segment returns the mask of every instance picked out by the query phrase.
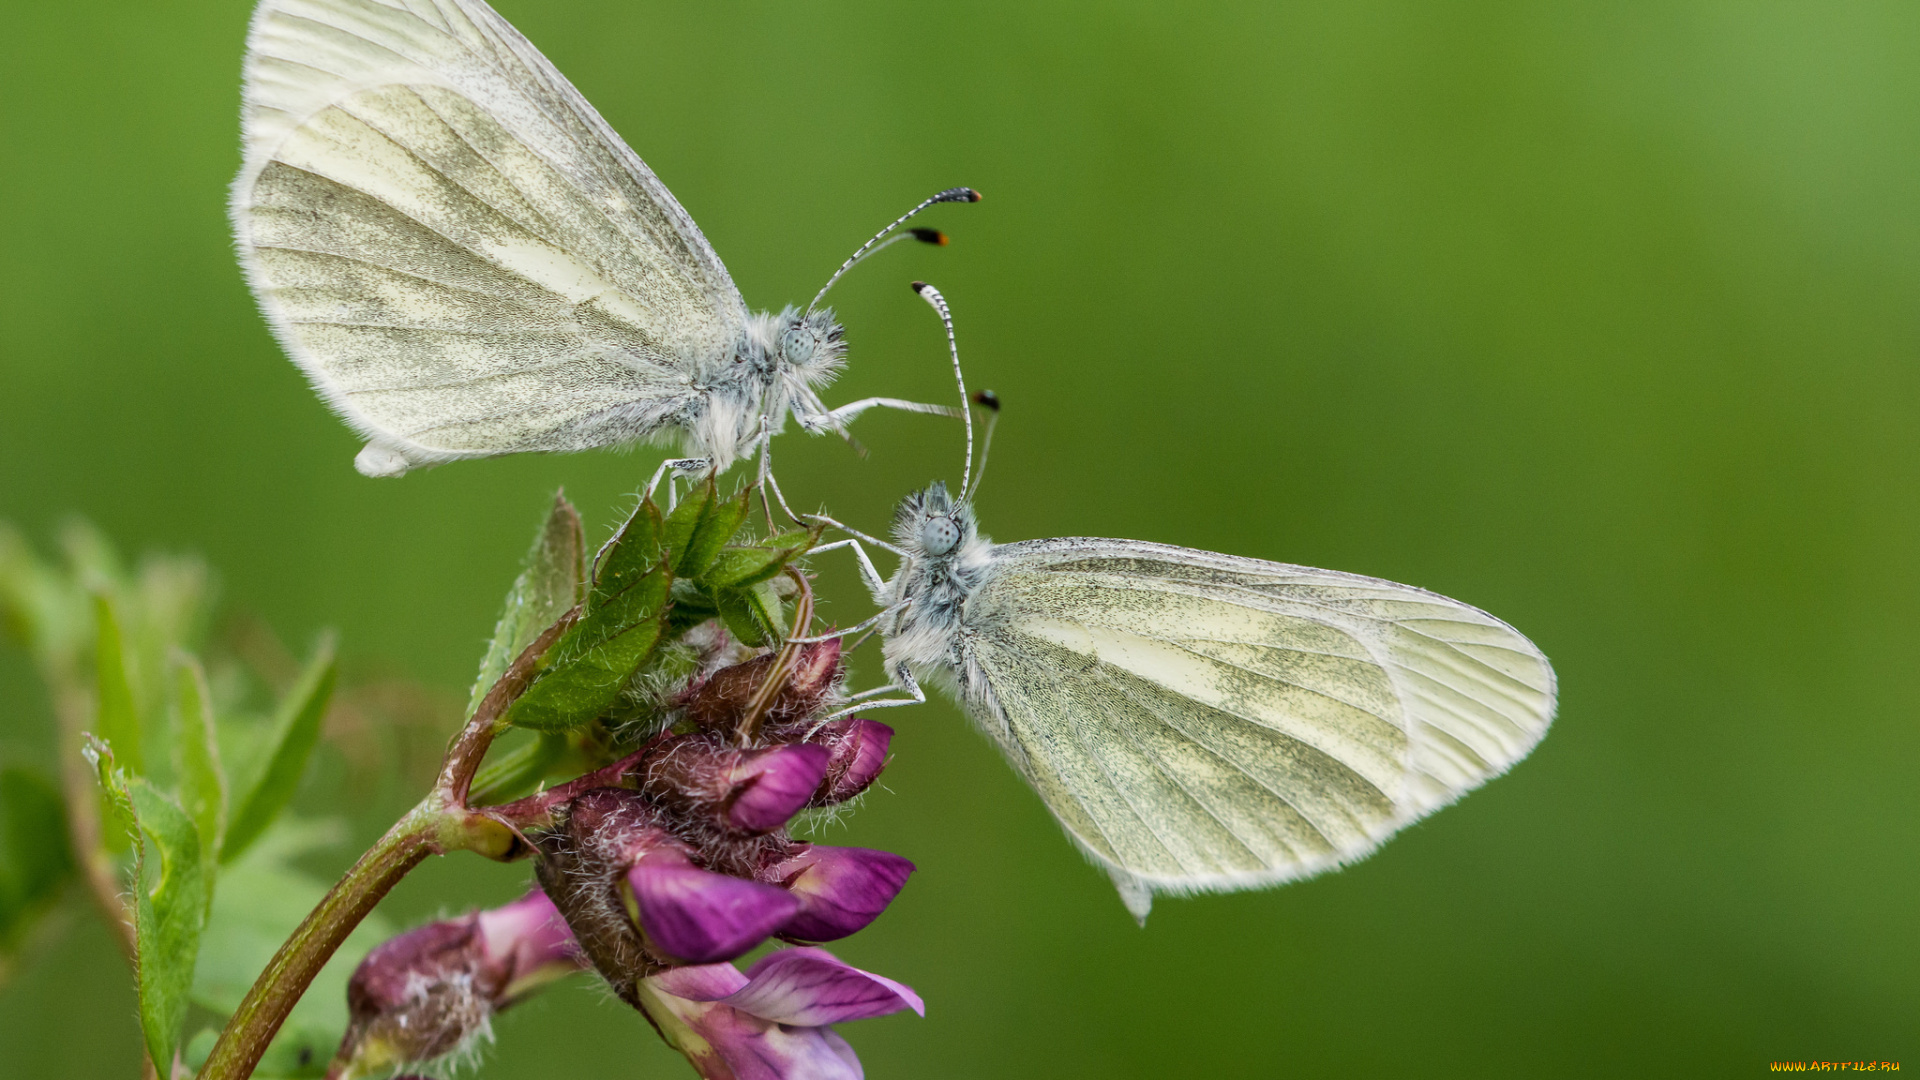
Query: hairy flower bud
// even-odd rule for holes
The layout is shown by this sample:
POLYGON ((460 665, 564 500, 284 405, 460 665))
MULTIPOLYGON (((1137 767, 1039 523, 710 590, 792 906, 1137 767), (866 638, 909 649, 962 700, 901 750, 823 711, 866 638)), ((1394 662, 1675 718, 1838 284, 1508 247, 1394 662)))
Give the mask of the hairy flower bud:
POLYGON ((445 1055, 486 1032, 491 1015, 543 984, 581 967, 580 956, 552 901, 537 890, 504 907, 425 925, 397 936, 372 950, 353 973, 347 990, 351 1022, 335 1061, 334 1076, 352 1077, 445 1055))
POLYGON ((861 794, 871 785, 885 767, 889 745, 895 730, 887 725, 854 716, 826 724, 810 741, 827 749, 829 756, 822 782, 810 801, 811 806, 832 806, 861 794))
MULTIPOLYGON (((840 643, 837 639, 800 646, 786 679, 764 713, 763 722, 774 727, 804 723, 831 703, 842 674, 840 643)), ((730 732, 764 682, 776 661, 776 653, 768 653, 720 670, 689 688, 679 699, 688 720, 703 730, 730 732)))
POLYGON ((778 829, 811 800, 824 781, 831 755, 826 747, 804 744, 788 744, 753 750, 726 749, 709 736, 698 734, 668 739, 650 760, 642 780, 643 791, 671 808, 709 818, 714 825, 729 832, 745 834, 766 833, 778 829))

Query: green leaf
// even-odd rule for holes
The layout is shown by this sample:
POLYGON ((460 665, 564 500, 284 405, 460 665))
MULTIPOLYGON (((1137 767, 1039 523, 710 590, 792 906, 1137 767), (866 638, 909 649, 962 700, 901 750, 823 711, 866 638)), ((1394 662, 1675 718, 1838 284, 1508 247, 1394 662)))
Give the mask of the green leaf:
POLYGON ((789 562, 812 546, 817 534, 810 531, 795 531, 771 538, 758 545, 728 547, 721 550, 699 581, 702 585, 714 589, 747 587, 775 577, 789 562))
MULTIPOLYGON (((221 762, 210 693, 202 667, 193 656, 182 653, 175 658, 178 772, 180 777, 180 796, 183 807, 196 824, 202 851, 210 853, 220 852, 227 816, 227 781, 221 762)), ((204 861, 210 873, 216 865, 214 858, 204 861)))
POLYGON ((605 544, 598 555, 591 604, 604 604, 628 590, 661 560, 665 525, 658 509, 649 499, 641 503, 615 536, 605 544))
POLYGON ((583 726, 601 715, 615 700, 637 669, 650 657, 663 635, 671 578, 664 566, 656 566, 606 605, 592 609, 559 641, 548 668, 508 712, 507 723, 536 731, 561 732, 583 726))
POLYGON ((10 961, 40 918, 57 904, 74 869, 64 807, 56 784, 21 766, 0 770, 0 975, 10 966, 10 961))
POLYGON ((525 560, 524 567, 508 595, 469 698, 468 715, 473 713, 499 676, 541 632, 582 599, 585 587, 585 544, 580 516, 562 493, 556 493, 552 507, 525 560))
MULTIPOLYGON (((285 816, 240 858, 223 868, 202 943, 191 994, 192 1002, 223 1017, 233 1011, 282 943, 326 894, 327 884, 294 868, 291 862, 311 852, 339 845, 347 832, 338 822, 315 822, 285 816)), ((310 985, 253 1075, 259 1077, 321 1075, 347 1024, 346 983, 367 952, 394 933, 392 926, 376 911, 360 923, 310 985)), ((190 1066, 198 1066, 191 1049, 186 1056, 190 1066)), ((202 1061, 211 1044, 198 1048, 202 1061)))
POLYGON ((230 820, 220 853, 221 863, 231 862, 262 834, 293 797, 320 732, 321 724, 338 676, 331 639, 323 639, 298 681, 280 702, 266 762, 230 820))
POLYGON ((680 557, 687 549, 703 521, 710 515, 716 496, 714 482, 710 479, 693 489, 664 520, 662 531, 662 547, 674 557, 674 569, 677 574, 689 577, 698 575, 687 574, 679 568, 680 557))
POLYGON ((111 748, 94 738, 87 749, 110 804, 137 844, 132 893, 135 902, 136 968, 140 1019, 148 1053, 161 1075, 169 1075, 188 1004, 200 938, 208 916, 211 880, 204 869, 197 825, 175 800, 138 777, 130 778, 115 766, 111 748))
POLYGON ((123 635, 112 604, 104 593, 96 593, 93 598, 96 629, 95 667, 96 673, 96 733, 110 745, 126 769, 136 776, 144 772, 141 751, 141 730, 128 674, 123 635))
POLYGON ((712 497, 712 480, 707 485, 707 507, 689 538, 673 548, 673 571, 678 576, 696 578, 703 576, 720 552, 733 538, 748 517, 750 490, 743 490, 733 499, 724 502, 712 497))
POLYGON ((744 643, 756 646, 770 645, 784 637, 786 620, 783 607, 773 581, 767 580, 744 589, 724 589, 715 591, 713 597, 721 617, 732 634, 744 643))

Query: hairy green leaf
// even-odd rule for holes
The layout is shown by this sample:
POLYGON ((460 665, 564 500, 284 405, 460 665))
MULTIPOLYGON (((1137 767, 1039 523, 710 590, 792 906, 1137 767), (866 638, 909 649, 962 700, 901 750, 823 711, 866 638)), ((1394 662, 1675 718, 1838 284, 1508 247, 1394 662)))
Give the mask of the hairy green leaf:
POLYGON ((557 732, 577 728, 593 721, 611 705, 636 670, 648 659, 662 638, 671 578, 664 566, 657 565, 606 605, 592 609, 562 637, 545 672, 508 711, 509 724, 538 731, 557 732))
MULTIPOLYGON (((227 818, 227 781, 221 761, 210 692, 201 666, 196 658, 181 652, 175 659, 178 770, 182 806, 196 824, 202 852, 219 853, 227 818)), ((210 873, 216 865, 216 859, 203 860, 210 873)))
POLYGON ((136 973, 140 1019, 147 1051, 160 1074, 169 1076, 188 1004, 200 938, 207 919, 211 887, 195 822, 172 797, 115 767, 111 748, 96 739, 87 747, 111 806, 136 843, 133 891, 136 939, 136 973))
POLYGON ((689 491, 687 495, 663 521, 662 534, 662 547, 671 554, 675 573, 691 577, 679 569, 682 558, 702 522, 710 515, 716 498, 714 480, 710 479, 689 491))
POLYGON ((674 548, 672 569, 676 575, 691 578, 703 576, 724 547, 731 541, 748 516, 750 491, 743 489, 736 498, 724 501, 713 497, 709 480, 707 506, 688 539, 674 548))
POLYGON ((641 503, 615 536, 602 548, 597 560, 591 603, 595 605, 605 604, 629 589, 659 562, 663 556, 662 540, 666 527, 658 509, 649 499, 641 503))
POLYGON ((552 507, 525 560, 525 564, 508 595, 469 698, 468 715, 473 713, 499 676, 541 632, 582 599, 586 582, 584 537, 580 516, 562 493, 556 493, 552 507))
POLYGON ((124 637, 114 606, 104 593, 96 593, 93 598, 96 632, 95 662, 96 682, 96 733, 112 747, 123 767, 136 776, 143 773, 141 727, 128 674, 124 637))
POLYGON ((774 537, 756 545, 726 547, 721 550, 701 578, 701 584, 710 588, 742 588, 768 580, 777 575, 788 563, 811 547, 817 535, 810 531, 795 531, 774 537))
POLYGON ((284 696, 278 708, 267 757, 230 820, 220 852, 220 862, 230 863, 263 833, 294 796, 320 732, 322 722, 336 682, 337 672, 332 641, 324 638, 294 687, 284 696))
POLYGON ((65 809, 56 785, 35 772, 19 766, 0 770, 0 975, 39 919, 56 904, 75 868, 67 833, 65 809))

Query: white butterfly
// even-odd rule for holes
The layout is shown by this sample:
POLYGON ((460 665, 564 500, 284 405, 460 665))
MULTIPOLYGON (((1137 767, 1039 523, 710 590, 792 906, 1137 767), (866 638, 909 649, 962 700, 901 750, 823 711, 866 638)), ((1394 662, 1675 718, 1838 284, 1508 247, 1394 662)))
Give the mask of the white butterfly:
MULTIPOLYGON (((844 634, 878 626, 890 685, 854 695, 847 710, 924 702, 921 679, 945 688, 999 747, 1085 853, 1109 872, 1130 911, 1143 921, 1157 892, 1238 891, 1302 878, 1365 856, 1397 830, 1460 797, 1525 757, 1547 732, 1557 700, 1555 674, 1540 650, 1511 626, 1478 609, 1426 590, 1356 575, 1131 540, 1062 538, 997 545, 979 534, 966 480, 959 500, 937 483, 899 505, 890 545, 823 518, 857 537, 814 550, 851 546, 882 613, 844 634), (858 541, 884 546, 903 560, 893 578, 882 581, 858 541)), ((952 328, 944 301, 929 287, 923 293, 952 328)))
MULTIPOLYGON (((329 405, 368 440, 355 465, 368 476, 400 475, 413 466, 521 451, 567 451, 640 440, 675 440, 698 459, 677 465, 718 471, 765 444, 791 413, 811 432, 837 430, 870 406, 950 414, 950 409, 876 397, 829 410, 816 394, 843 363, 842 331, 817 297, 806 311, 750 314, 724 266, 677 201, 591 106, 529 42, 481 0, 265 0, 254 14, 245 66, 244 161, 229 207, 249 282, 283 346, 329 405)), ((928 199, 856 252, 827 285, 864 257, 907 235, 939 242, 933 230, 893 231, 933 202, 977 201, 971 189, 955 188, 928 199)))

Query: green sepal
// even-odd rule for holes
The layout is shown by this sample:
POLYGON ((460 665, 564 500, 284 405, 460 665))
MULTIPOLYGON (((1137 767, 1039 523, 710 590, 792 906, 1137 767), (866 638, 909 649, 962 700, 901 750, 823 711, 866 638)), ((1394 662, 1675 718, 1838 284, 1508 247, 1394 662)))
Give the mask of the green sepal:
POLYGON ((790 532, 773 537, 754 545, 730 546, 721 550, 700 579, 702 585, 715 589, 748 587, 773 578, 793 559, 805 553, 818 538, 818 530, 790 532))
POLYGON ((112 604, 104 593, 94 593, 93 600, 96 630, 95 657, 96 730, 100 737, 114 747, 125 769, 135 776, 145 773, 141 748, 142 734, 128 672, 124 635, 112 604))
MULTIPOLYGON (((175 658, 178 772, 182 807, 195 822, 202 852, 219 853, 227 823, 227 778, 221 763, 211 697, 203 669, 193 656, 182 653, 175 658)), ((212 858, 202 860, 208 873, 212 875, 218 862, 212 858)))
POLYGON ((115 765, 110 746, 90 736, 86 754, 95 767, 111 808, 136 844, 133 883, 138 1009, 147 1052, 160 1075, 171 1075, 174 1053, 186 1014, 200 939, 210 907, 211 881, 203 866, 198 827, 180 804, 139 777, 129 777, 115 765), (149 844, 159 854, 158 865, 148 858, 149 844))
POLYGON ((783 639, 786 632, 785 612, 774 582, 767 580, 743 589, 721 589, 711 594, 720 616, 731 633, 743 643, 757 647, 771 645, 783 639))
POLYGON ((603 546, 597 558, 590 604, 604 605, 628 590, 659 563, 664 553, 662 545, 666 529, 659 510, 650 500, 644 500, 623 525, 620 531, 603 546))
POLYGON ((716 497, 714 481, 710 479, 692 489, 663 520, 662 547, 673 555, 676 572, 683 556, 703 520, 709 515, 716 497))
POLYGON ((312 751, 319 738, 322 721, 336 683, 337 669, 331 637, 323 639, 294 687, 281 699, 269 744, 270 749, 256 779, 230 819, 219 855, 221 863, 230 863, 247 849, 273 822, 295 794, 312 751))
POLYGON ((19 766, 0 770, 0 978, 12 966, 9 962, 41 919, 58 902, 75 867, 67 831, 65 808, 56 785, 36 772, 19 766))
POLYGON ((662 639, 672 578, 664 565, 657 565, 602 606, 594 606, 561 638, 544 673, 514 704, 507 714, 508 724, 537 731, 564 732, 589 724, 611 706, 636 670, 649 658, 662 639))
POLYGON ((687 498, 666 520, 664 528, 665 547, 671 552, 672 570, 677 577, 700 578, 744 522, 748 516, 750 490, 744 490, 732 499, 722 501, 717 497, 713 480, 709 480, 689 494, 687 498))
POLYGON ((472 714, 498 678, 539 634, 584 598, 586 583, 584 536, 580 516, 562 493, 556 493, 552 506, 507 597, 469 698, 468 715, 472 714))

